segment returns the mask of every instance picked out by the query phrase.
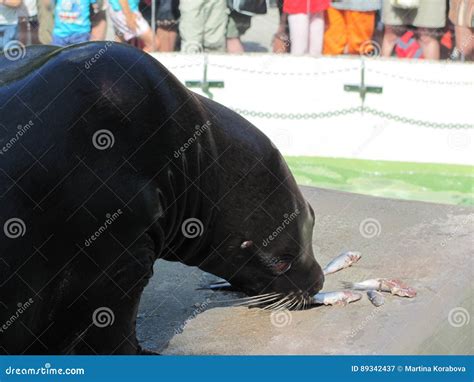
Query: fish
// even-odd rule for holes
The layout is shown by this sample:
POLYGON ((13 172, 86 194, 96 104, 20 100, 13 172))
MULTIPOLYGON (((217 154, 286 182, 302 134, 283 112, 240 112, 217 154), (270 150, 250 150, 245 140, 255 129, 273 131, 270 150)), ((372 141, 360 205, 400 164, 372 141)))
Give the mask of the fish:
POLYGON ((232 287, 232 285, 228 282, 224 280, 220 281, 218 281, 205 286, 203 286, 196 289, 198 290, 222 290, 231 289, 232 287))
POLYGON ((379 292, 374 290, 368 290, 367 293, 368 298, 373 305, 377 307, 384 305, 385 301, 385 299, 382 293, 379 292))
POLYGON ((345 306, 351 303, 359 300, 362 298, 362 294, 349 290, 342 290, 344 291, 325 292, 321 292, 317 294, 312 297, 312 303, 315 304, 333 305, 340 306, 345 306))
POLYGON ((389 292, 394 295, 412 298, 416 296, 417 294, 416 290, 403 283, 402 281, 395 279, 391 279, 379 278, 377 279, 371 279, 367 280, 357 283, 347 282, 343 282, 343 286, 348 289, 359 290, 365 290, 363 291, 373 290, 385 292, 389 292))
POLYGON ((357 262, 361 257, 361 253, 353 251, 348 251, 342 253, 326 265, 323 270, 324 275, 331 274, 348 267, 357 262))

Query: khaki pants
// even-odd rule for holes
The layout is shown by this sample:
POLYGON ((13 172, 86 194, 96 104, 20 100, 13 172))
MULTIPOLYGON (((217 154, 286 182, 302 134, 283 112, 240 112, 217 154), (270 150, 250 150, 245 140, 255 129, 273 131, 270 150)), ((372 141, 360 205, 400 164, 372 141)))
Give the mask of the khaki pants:
POLYGON ((179 5, 181 16, 179 26, 179 30, 182 40, 181 51, 191 53, 205 51, 225 51, 226 43, 226 30, 229 11, 226 0, 181 0, 179 5))

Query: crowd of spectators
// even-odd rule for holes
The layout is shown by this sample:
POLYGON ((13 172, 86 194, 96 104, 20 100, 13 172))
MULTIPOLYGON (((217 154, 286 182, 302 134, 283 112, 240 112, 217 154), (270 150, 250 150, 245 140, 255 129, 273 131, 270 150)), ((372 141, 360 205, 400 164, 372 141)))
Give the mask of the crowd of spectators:
MULTIPOLYGON (((267 0, 0 0, 0 50, 7 48, 10 42, 19 41, 25 45, 42 43, 63 46, 93 40, 105 40, 108 22, 112 24, 116 41, 131 43, 147 51, 169 51, 180 50, 186 52, 214 51, 236 53, 245 52, 240 38, 250 27, 253 16, 267 12, 267 0)), ((273 0, 272 5, 278 5, 280 16, 279 25, 275 25, 276 32, 273 38, 273 52, 283 53, 319 55, 361 54, 371 54, 377 49, 382 56, 393 56, 435 59, 443 58, 443 51, 449 51, 447 56, 453 59, 474 60, 474 0, 273 0)))

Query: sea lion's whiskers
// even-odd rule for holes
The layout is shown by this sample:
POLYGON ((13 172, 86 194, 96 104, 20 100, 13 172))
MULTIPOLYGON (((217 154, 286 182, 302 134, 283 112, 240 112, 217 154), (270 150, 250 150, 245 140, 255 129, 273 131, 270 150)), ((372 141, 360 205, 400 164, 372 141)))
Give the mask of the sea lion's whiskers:
POLYGON ((262 300, 278 298, 280 297, 280 294, 278 293, 272 293, 268 295, 256 296, 255 296, 244 301, 242 302, 252 302, 262 300))
POLYGON ((280 294, 273 294, 271 295, 244 301, 238 302, 233 305, 240 306, 248 306, 271 303, 275 301, 275 300, 280 298, 280 294))
POLYGON ((247 296, 239 298, 233 299, 236 300, 248 300, 262 297, 272 295, 278 294, 275 292, 271 292, 269 293, 261 294, 253 296, 247 296))
POLYGON ((286 303, 278 307, 278 310, 285 310, 289 308, 293 303, 295 299, 295 297, 294 297, 286 303))
POLYGON ((294 307, 298 305, 300 301, 298 297, 296 297, 291 301, 293 301, 292 304, 287 307, 288 310, 292 310, 294 307))
POLYGON ((300 310, 304 302, 304 298, 300 298, 296 307, 296 310, 300 310))
POLYGON ((277 298, 279 298, 279 295, 272 295, 274 296, 269 296, 263 297, 256 299, 244 301, 234 304, 234 306, 245 306, 258 304, 267 303, 274 301, 277 298))
POLYGON ((286 309, 286 307, 290 305, 293 302, 294 298, 295 297, 291 298, 291 296, 286 296, 285 298, 279 301, 279 304, 276 304, 276 306, 269 307, 269 310, 281 310, 286 309))
POLYGON ((286 306, 286 309, 289 310, 293 310, 294 306, 295 307, 299 300, 298 301, 298 296, 295 296, 289 305, 286 306))
POLYGON ((231 302, 240 301, 251 300, 267 296, 272 296, 278 294, 273 292, 272 293, 268 293, 254 296, 249 296, 238 298, 231 299, 227 300, 221 300, 218 302, 231 302))
POLYGON ((271 310, 276 308, 285 303, 288 299, 288 298, 289 297, 285 296, 280 299, 272 304, 269 305, 264 307, 264 310, 271 310))

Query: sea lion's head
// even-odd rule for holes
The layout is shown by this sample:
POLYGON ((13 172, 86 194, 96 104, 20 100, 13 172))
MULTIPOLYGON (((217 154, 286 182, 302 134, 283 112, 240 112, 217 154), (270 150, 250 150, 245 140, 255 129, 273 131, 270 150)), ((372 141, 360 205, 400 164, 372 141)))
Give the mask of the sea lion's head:
POLYGON ((200 267, 227 280, 235 287, 249 295, 277 294, 295 299, 295 305, 313 295, 323 288, 324 277, 323 272, 313 253, 312 238, 315 216, 312 208, 305 199, 279 151, 262 133, 249 129, 246 134, 249 138, 242 142, 235 141, 219 159, 220 170, 218 182, 220 191, 216 200, 218 208, 212 233, 213 239, 210 253, 200 267))

